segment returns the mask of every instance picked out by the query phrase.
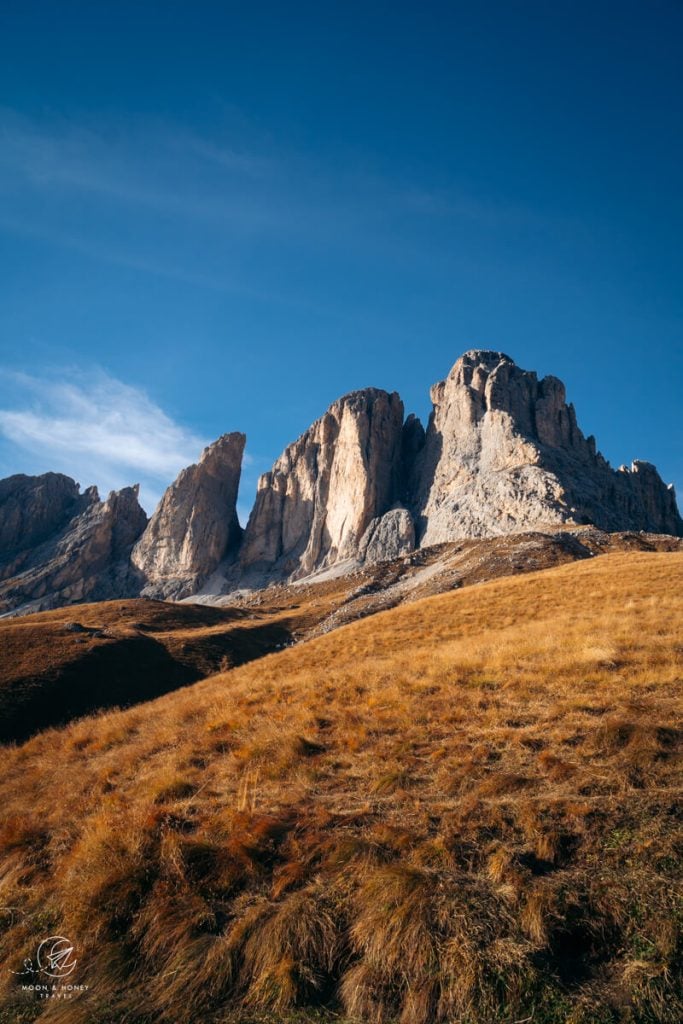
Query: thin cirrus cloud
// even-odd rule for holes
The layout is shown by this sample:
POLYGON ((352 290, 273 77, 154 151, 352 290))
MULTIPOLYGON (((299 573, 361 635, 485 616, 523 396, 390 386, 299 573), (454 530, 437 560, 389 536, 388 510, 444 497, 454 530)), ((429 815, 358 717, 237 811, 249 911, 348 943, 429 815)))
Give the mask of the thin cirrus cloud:
POLYGON ((61 471, 79 480, 83 486, 96 483, 104 496, 108 491, 136 482, 141 484, 140 500, 148 512, 152 511, 164 489, 183 467, 196 461, 207 440, 175 421, 142 390, 121 381, 100 369, 87 372, 77 371, 41 376, 18 373, 2 373, 3 399, 0 411, 0 447, 4 449, 2 462, 30 473, 61 471))
MULTIPOLYGON (((26 231, 43 230, 48 213, 54 220, 53 238, 66 228, 62 220, 65 207, 69 210, 67 244, 76 224, 91 233, 93 216, 102 214, 111 204, 137 217, 141 212, 150 219, 148 230, 161 219, 165 230, 184 232, 183 237, 219 237, 224 248, 252 243, 268 238, 272 244, 301 245, 312 249, 357 250, 359 242, 386 257, 401 258, 393 225, 415 218, 430 222, 436 219, 466 226, 473 223, 490 230, 544 226, 544 220, 522 206, 485 201, 457 188, 440 192, 423 183, 389 180, 362 167, 351 158, 340 167, 288 149, 272 152, 272 144, 241 146, 201 137, 179 125, 154 123, 92 125, 63 118, 32 119, 0 106, 0 185, 14 200, 26 231)), ((104 218, 98 237, 111 231, 111 221, 104 218)), ((137 219, 135 237, 139 246, 144 233, 137 219)), ((433 261, 434 252, 421 253, 433 261)), ((411 245, 406 254, 415 257, 411 245)))
POLYGON ((274 201, 270 186, 274 165, 264 157, 210 143, 184 131, 150 124, 136 132, 134 125, 119 133, 112 127, 106 132, 96 131, 81 123, 55 119, 43 125, 0 107, 0 182, 12 189, 27 187, 37 193, 56 195, 69 192, 78 197, 90 196, 162 214, 248 233, 274 227, 291 228, 291 217, 284 216, 282 206, 274 201))

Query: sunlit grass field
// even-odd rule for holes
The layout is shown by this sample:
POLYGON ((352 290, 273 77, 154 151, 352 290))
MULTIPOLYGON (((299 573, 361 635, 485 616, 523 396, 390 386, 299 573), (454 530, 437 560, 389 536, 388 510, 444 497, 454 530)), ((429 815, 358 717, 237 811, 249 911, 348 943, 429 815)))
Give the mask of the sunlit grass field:
POLYGON ((425 1024, 678 1022, 683 1016, 680 982, 680 740, 683 673, 683 554, 679 553, 615 554, 481 585, 402 606, 130 709, 83 719, 0 753, 0 885, 3 1022, 45 1020, 77 1024, 321 1020, 425 1024), (90 989, 67 1003, 40 1003, 19 992, 15 971, 47 934, 69 935, 79 955, 74 981, 90 989))

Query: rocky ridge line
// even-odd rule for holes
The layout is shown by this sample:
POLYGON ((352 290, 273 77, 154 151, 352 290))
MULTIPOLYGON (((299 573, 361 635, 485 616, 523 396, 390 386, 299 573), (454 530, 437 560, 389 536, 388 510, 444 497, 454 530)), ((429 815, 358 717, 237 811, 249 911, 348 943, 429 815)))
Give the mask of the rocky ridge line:
POLYGON ((364 564, 377 564, 435 544, 589 524, 605 531, 638 531, 683 537, 683 526, 672 487, 666 487, 652 464, 638 460, 615 471, 597 450, 594 438, 583 436, 559 379, 523 370, 502 352, 471 350, 458 360, 447 377, 431 389, 433 408, 426 430, 413 414, 406 419, 399 395, 371 387, 342 396, 291 445, 260 479, 255 503, 244 532, 237 519, 236 506, 245 436, 239 433, 226 434, 204 451, 198 463, 183 470, 165 493, 149 525, 137 502, 137 492, 129 488, 101 503, 94 488, 81 495, 77 483, 58 474, 0 480, 0 598, 6 611, 29 604, 31 610, 102 596, 220 599, 227 594, 277 583, 347 573, 364 564))

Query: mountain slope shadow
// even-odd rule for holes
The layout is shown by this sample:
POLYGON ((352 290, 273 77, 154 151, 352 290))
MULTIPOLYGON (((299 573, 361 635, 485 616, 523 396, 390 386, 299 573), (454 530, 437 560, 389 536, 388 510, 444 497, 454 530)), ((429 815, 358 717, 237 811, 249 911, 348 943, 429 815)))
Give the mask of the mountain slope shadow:
MULTIPOLYGON (((62 725, 75 718, 98 711, 142 703, 194 682, 220 669, 225 670, 262 656, 291 643, 291 634, 285 622, 226 628, 220 631, 196 629, 187 631, 182 637, 170 633, 160 639, 140 632, 117 637, 96 637, 92 628, 78 624, 78 634, 68 638, 71 642, 66 656, 54 658, 49 665, 38 656, 35 671, 18 665, 13 671, 8 664, 12 645, 7 644, 0 682, 0 742, 21 742, 45 728, 62 725)), ((43 641, 56 645, 61 638, 51 628, 43 641)))

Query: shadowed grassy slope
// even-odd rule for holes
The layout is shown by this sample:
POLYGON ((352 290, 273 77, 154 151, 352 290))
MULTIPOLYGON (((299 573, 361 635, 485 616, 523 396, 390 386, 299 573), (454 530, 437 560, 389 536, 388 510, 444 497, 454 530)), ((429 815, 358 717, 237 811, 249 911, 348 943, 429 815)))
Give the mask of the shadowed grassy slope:
POLYGON ((6 907, 0 959, 16 970, 47 933, 67 934, 79 949, 76 981, 91 989, 67 1006, 22 1002, 14 976, 3 976, 6 1012, 74 1024, 119 1021, 228 1021, 250 1012, 254 1019, 285 1020, 294 1007, 326 1006, 360 1021, 463 1022, 678 1022, 683 1012, 680 988, 680 765, 677 760, 683 675, 683 555, 630 553, 605 557, 495 582, 403 606, 126 711, 84 720, 1 752, 0 906, 6 907))
POLYGON ((44 728, 61 724, 96 710, 141 703, 225 669, 256 658, 291 642, 290 623, 284 615, 261 616, 236 608, 225 609, 142 600, 128 600, 85 604, 0 622, 0 742, 22 740, 44 728))

